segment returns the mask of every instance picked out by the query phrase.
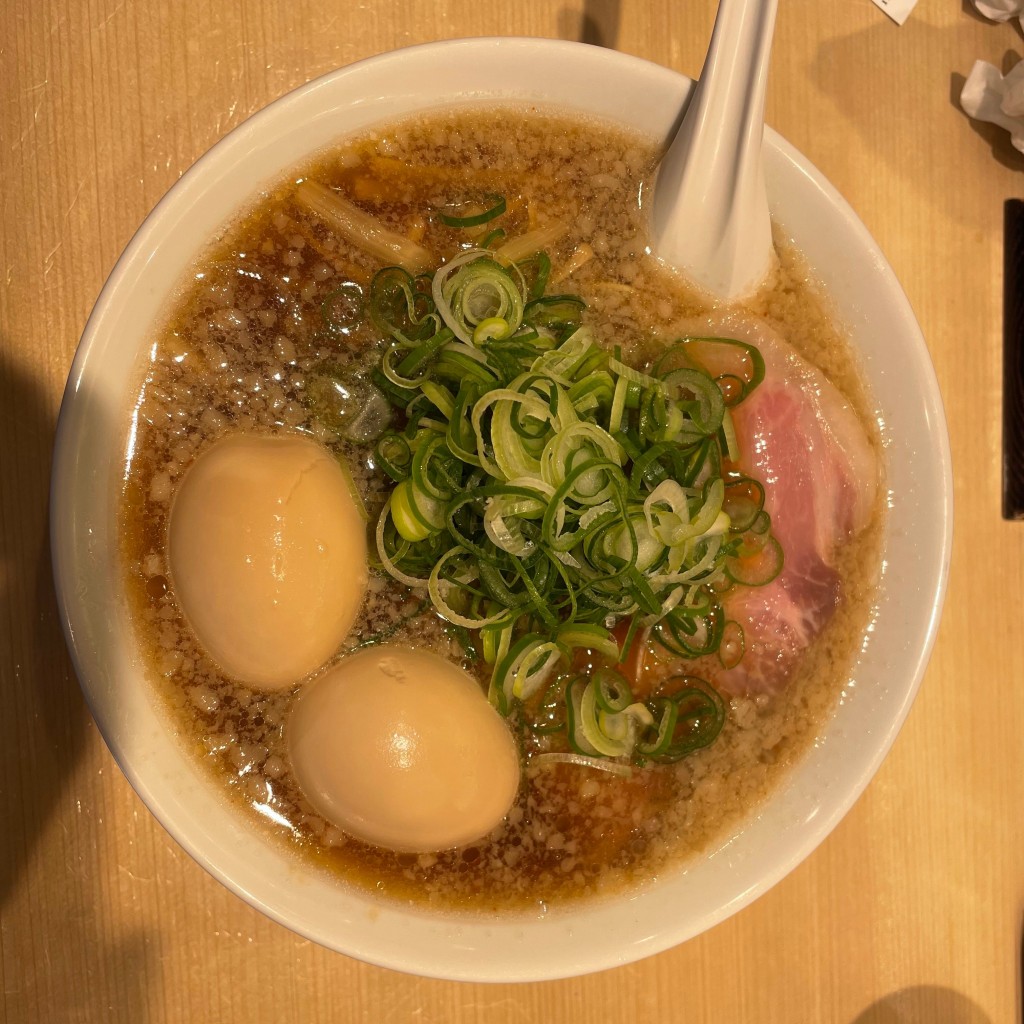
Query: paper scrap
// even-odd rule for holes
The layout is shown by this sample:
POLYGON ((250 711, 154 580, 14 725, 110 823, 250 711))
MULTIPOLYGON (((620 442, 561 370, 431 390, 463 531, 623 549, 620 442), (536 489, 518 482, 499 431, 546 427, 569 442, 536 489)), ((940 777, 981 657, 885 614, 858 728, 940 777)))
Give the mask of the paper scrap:
POLYGON ((1013 17, 1021 17, 1024 12, 1024 0, 973 0, 974 6, 984 17, 997 22, 1004 22, 1013 17))
POLYGON ((918 0, 872 0, 872 2, 889 16, 894 21, 899 25, 903 25, 912 11, 918 0))
POLYGON ((1024 152, 1024 61, 1018 63, 1004 77, 994 65, 979 60, 975 62, 961 92, 960 102, 964 111, 972 118, 996 124, 1010 132, 1012 145, 1019 151, 1024 152))

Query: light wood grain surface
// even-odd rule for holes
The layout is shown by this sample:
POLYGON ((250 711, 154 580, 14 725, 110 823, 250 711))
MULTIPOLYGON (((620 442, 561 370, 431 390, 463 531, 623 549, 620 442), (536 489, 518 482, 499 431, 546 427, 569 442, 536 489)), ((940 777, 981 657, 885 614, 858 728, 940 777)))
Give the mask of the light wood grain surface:
POLYGON ((696 75, 714 16, 715 1, 373 0, 333 4, 316 0, 5 0, 0 7, 0 839, 0 1019, 12 1022, 533 1022, 783 1022, 1004 1024, 1019 1019, 1021 922, 1024 911, 1024 526, 1000 519, 1001 231, 1003 199, 1024 193, 1023 161, 1000 134, 972 126, 952 100, 975 58, 1011 64, 1024 49, 1017 27, 985 23, 957 0, 923 0, 900 29, 867 0, 782 0, 769 88, 769 122, 816 163, 852 203, 896 269, 923 326, 947 405, 956 477, 956 543, 944 622, 920 696, 888 760, 853 811, 810 860, 755 904, 696 940, 641 963, 581 979, 524 986, 481 986, 416 979, 358 963, 302 940, 251 910, 189 859, 147 813, 108 754, 78 690, 60 631, 50 576, 46 522, 51 445, 63 384, 88 313, 117 257, 150 208, 199 155, 252 112, 314 75, 397 46, 441 38, 501 34, 587 39, 696 75))

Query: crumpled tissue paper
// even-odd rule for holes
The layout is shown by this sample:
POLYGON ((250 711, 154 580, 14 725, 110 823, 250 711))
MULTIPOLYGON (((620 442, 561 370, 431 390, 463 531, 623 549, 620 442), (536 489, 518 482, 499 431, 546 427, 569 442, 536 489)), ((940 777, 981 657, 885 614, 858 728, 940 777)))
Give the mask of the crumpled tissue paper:
POLYGON ((1013 17, 1022 17, 1024 13, 1024 0, 973 0, 974 5, 979 12, 988 19, 1001 22, 1007 21, 1013 17))
POLYGON ((1020 62, 1004 76, 995 66, 983 61, 976 61, 963 87, 960 98, 962 109, 972 118, 996 124, 1010 132, 1013 147, 1024 154, 1024 61, 1020 62))

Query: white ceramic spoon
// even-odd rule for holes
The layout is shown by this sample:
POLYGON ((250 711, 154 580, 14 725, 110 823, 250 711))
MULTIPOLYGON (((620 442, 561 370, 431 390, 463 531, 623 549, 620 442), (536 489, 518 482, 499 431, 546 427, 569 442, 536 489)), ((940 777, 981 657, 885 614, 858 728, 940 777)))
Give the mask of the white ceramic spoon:
POLYGON ((656 256, 723 301, 737 300, 754 292, 775 261, 761 157, 767 69, 778 0, 720 0, 711 41, 703 70, 661 165, 654 185, 651 224, 652 248, 656 256))

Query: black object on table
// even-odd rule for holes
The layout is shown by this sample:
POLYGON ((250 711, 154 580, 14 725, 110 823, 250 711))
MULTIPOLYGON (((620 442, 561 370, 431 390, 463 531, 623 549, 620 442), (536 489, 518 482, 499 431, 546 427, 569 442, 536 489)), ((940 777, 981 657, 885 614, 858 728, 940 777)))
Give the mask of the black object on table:
POLYGON ((1004 213, 1003 396, 1003 518, 1009 520, 1024 520, 1024 200, 1012 199, 1005 202, 1004 213))

